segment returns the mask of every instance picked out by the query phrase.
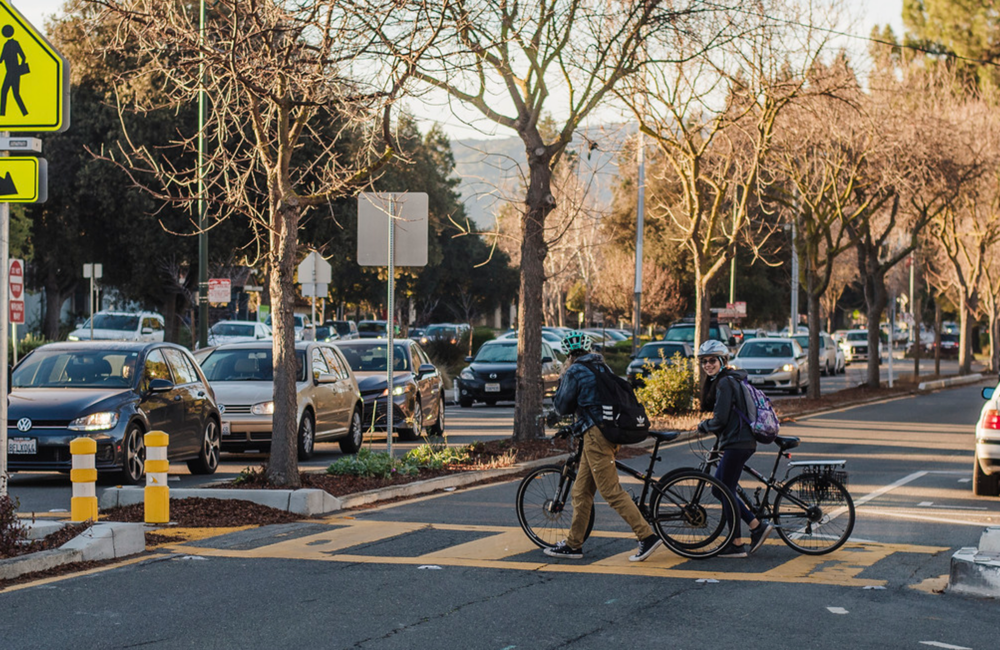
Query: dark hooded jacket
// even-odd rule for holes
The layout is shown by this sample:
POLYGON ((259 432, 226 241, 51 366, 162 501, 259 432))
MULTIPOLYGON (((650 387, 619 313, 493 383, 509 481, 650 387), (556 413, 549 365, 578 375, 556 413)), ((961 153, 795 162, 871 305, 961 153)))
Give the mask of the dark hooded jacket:
POLYGON ((739 408, 743 414, 747 414, 747 407, 741 383, 747 376, 746 371, 724 368, 714 377, 709 377, 702 392, 702 410, 713 410, 713 417, 699 424, 698 431, 715 435, 718 439, 718 448, 723 451, 729 449, 756 449, 756 440, 748 424, 735 412, 733 408, 739 408))

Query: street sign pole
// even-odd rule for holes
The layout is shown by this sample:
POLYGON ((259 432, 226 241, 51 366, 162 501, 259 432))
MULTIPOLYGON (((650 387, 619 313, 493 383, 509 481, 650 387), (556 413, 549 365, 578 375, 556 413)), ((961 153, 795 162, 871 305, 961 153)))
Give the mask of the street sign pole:
POLYGON ((395 245, 394 238, 395 229, 393 221, 395 217, 396 207, 395 197, 390 195, 389 201, 388 220, 388 292, 387 301, 388 305, 387 324, 387 399, 386 411, 387 433, 387 453, 392 459, 393 422, 394 378, 394 252, 395 245))
MULTIPOLYGON (((7 464, 8 442, 7 438, 8 396, 9 392, 8 375, 7 325, 9 318, 9 288, 6 279, 0 283, 0 332, 0 355, 3 359, 4 365, 4 370, 0 379, 0 498, 7 496, 8 481, 7 464)), ((0 269, 9 269, 9 254, 10 204, 3 201, 0 205, 0 269)), ((9 137, 9 132, 2 132, 0 137, 9 137)), ((0 152, 0 157, 7 157, 7 152, 0 152)))

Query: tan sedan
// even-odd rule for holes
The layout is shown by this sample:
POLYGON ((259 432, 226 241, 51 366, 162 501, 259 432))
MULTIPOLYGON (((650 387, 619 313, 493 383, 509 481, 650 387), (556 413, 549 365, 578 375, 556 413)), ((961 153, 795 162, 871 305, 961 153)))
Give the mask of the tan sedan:
MULTIPOLYGON (((298 458, 304 460, 312 457, 316 441, 337 440, 343 453, 356 453, 363 443, 361 395, 354 374, 338 349, 326 343, 300 340, 295 346, 298 365, 297 390, 298 414, 298 458)), ((272 435, 273 393, 273 369, 271 341, 256 343, 238 343, 219 346, 201 360, 202 370, 213 388, 222 416, 221 450, 228 451, 269 450, 272 435)))

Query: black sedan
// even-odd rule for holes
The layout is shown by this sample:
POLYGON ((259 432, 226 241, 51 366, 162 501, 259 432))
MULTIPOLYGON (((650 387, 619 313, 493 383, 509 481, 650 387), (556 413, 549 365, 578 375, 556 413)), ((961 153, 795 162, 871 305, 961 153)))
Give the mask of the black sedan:
POLYGON ((90 437, 97 442, 96 467, 100 473, 116 473, 115 479, 127 484, 138 484, 144 480, 145 450, 143 434, 156 429, 170 434, 169 461, 186 461, 192 474, 214 474, 219 462, 220 418, 213 391, 189 351, 170 343, 125 342, 73 342, 44 345, 30 352, 13 371, 8 416, 8 468, 12 471, 70 471, 72 462, 68 444, 76 437, 90 437))
MULTIPOLYGON (((391 390, 393 407, 393 428, 401 440, 412 441, 423 436, 425 430, 438 437, 445 434, 445 400, 443 380, 439 371, 416 342, 408 339, 396 339, 393 346, 393 386, 391 390)), ((390 392, 387 382, 388 347, 386 339, 359 339, 346 341, 335 341, 333 345, 340 350, 354 373, 364 403, 363 426, 368 431, 387 429, 387 403, 390 392)))
MULTIPOLYGON (((485 402, 489 406, 495 405, 498 400, 511 400, 515 399, 517 359, 517 339, 499 339, 482 344, 475 357, 465 357, 470 366, 462 370, 457 381, 459 390, 459 404, 464 408, 471 407, 475 401, 485 402)), ((563 365, 558 356, 547 343, 542 341, 542 375, 543 389, 546 395, 553 393, 558 385, 560 375, 563 365)))
POLYGON ((634 388, 644 385, 644 379, 649 373, 649 368, 655 368, 665 363, 671 363, 674 355, 679 354, 684 358, 690 358, 694 355, 692 348, 688 343, 680 342, 650 342, 643 346, 627 367, 626 375, 629 382, 634 388))

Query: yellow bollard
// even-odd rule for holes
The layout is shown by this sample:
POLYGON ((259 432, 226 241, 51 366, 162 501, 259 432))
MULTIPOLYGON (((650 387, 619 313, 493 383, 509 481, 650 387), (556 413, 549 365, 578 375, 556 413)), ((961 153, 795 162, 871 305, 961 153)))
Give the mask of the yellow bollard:
POLYGON ((82 437, 71 440, 70 445, 70 451, 72 458, 71 480, 72 484, 71 515, 71 522, 83 522, 89 520, 98 521, 98 502, 95 485, 97 478, 95 459, 97 447, 94 439, 82 437))
POLYGON ((146 485, 144 493, 145 504, 144 509, 146 523, 164 524, 170 522, 169 509, 169 496, 168 477, 169 463, 167 454, 169 438, 167 433, 160 431, 152 431, 144 435, 146 451, 145 471, 146 475, 146 485))

